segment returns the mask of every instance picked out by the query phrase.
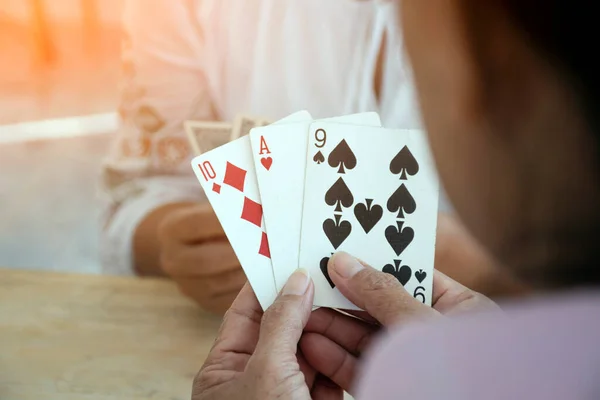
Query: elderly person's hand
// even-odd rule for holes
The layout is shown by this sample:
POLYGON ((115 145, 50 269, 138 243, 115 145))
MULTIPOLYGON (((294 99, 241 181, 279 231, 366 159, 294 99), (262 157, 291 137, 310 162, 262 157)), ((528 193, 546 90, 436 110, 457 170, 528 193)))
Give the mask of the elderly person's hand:
POLYGON ((203 366, 194 380, 192 400, 222 399, 235 400, 304 399, 342 399, 343 394, 340 388, 324 378, 317 376, 315 370, 308 366, 301 354, 297 354, 297 347, 304 327, 310 316, 313 303, 314 286, 306 271, 300 270, 293 274, 272 306, 263 315, 260 305, 248 284, 244 287, 226 314, 217 339, 203 366))
POLYGON ((179 207, 166 215, 159 226, 158 233, 160 252, 160 264, 163 272, 172 279, 183 293, 197 302, 204 309, 215 314, 222 314, 229 308, 246 281, 245 275, 234 252, 225 235, 220 223, 210 205, 204 204, 191 204, 184 207, 179 207))
POLYGON ((486 297, 463 286, 437 271, 434 273, 433 286, 432 307, 428 307, 412 297, 392 275, 378 271, 345 253, 337 253, 331 259, 328 266, 329 275, 339 291, 365 312, 355 313, 361 320, 340 313, 329 309, 320 309, 312 313, 299 346, 307 362, 320 373, 351 394, 361 354, 368 349, 374 335, 378 333, 382 328, 427 320, 445 315, 454 315, 477 310, 499 310, 498 306, 486 297))

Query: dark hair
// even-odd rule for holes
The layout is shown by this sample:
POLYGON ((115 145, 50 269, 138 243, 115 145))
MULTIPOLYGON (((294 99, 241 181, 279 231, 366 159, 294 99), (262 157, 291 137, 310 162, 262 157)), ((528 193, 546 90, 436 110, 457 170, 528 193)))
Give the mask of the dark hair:
MULTIPOLYGON (((565 76, 579 98, 590 132, 596 141, 596 154, 600 156, 600 58, 594 52, 596 44, 591 42, 597 37, 598 26, 596 8, 593 3, 574 0, 547 0, 540 2, 529 0, 498 0, 513 23, 525 36, 533 48, 537 51, 565 76)), ((570 286, 582 284, 600 284, 600 269, 597 265, 598 257, 587 260, 574 260, 572 265, 556 265, 545 271, 553 281, 564 286, 570 286)), ((598 230, 586 233, 586 237, 571 238, 593 246, 598 234, 598 230)), ((600 257, 600 247, 596 246, 596 253, 600 257)))
POLYGON ((514 23, 526 36, 537 50, 556 67, 563 71, 580 97, 586 118, 592 131, 597 138, 600 149, 600 65, 598 56, 594 54, 595 44, 591 41, 598 36, 598 27, 596 6, 592 6, 593 2, 587 2, 572 0, 547 0, 540 2, 529 0, 500 0, 505 10, 514 23))

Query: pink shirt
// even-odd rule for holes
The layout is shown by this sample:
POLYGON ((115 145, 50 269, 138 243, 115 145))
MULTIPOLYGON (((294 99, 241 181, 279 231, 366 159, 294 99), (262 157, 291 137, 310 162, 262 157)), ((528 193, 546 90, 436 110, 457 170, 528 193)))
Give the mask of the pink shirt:
POLYGON ((532 300, 519 304, 505 306, 506 315, 476 315, 444 321, 433 325, 396 330, 378 344, 368 360, 359 389, 357 399, 455 400, 514 400, 518 399, 537 400, 600 400, 600 292, 586 292, 532 300))

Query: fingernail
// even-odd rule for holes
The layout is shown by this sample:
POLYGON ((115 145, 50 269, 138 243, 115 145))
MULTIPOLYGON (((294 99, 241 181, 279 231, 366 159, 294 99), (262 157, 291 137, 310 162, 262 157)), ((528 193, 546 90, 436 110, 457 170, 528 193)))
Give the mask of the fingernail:
POLYGON ((331 262, 334 270, 341 276, 347 279, 351 278, 359 272, 365 268, 356 258, 344 252, 338 252, 331 258, 331 262))
POLYGON ((300 296, 304 294, 308 288, 310 281, 310 274, 306 269, 300 268, 295 271, 290 277, 287 282, 284 286, 282 290, 282 295, 296 295, 300 296))

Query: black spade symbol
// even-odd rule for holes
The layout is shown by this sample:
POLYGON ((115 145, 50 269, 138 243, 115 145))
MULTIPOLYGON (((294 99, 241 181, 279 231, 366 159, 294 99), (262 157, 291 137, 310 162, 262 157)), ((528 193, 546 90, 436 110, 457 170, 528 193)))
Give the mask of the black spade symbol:
POLYGON ((345 168, 349 170, 354 169, 357 163, 356 157, 350 148, 346 140, 342 140, 334 149, 329 156, 328 161, 329 165, 334 168, 338 168, 337 172, 341 174, 345 174, 345 168))
POLYGON ((394 260, 394 265, 390 264, 385 265, 382 270, 384 272, 392 275, 404 286, 410 279, 412 275, 412 271, 410 267, 405 265, 400 267, 401 260, 394 260))
POLYGON ((352 228, 350 222, 346 221, 341 221, 341 215, 334 215, 335 221, 332 219, 327 219, 323 224, 323 230, 326 235, 333 246, 335 250, 348 238, 351 232, 352 228))
POLYGON ((397 221, 397 227, 393 226, 386 227, 385 234, 386 239, 397 255, 398 256, 403 252, 414 239, 414 230, 410 227, 403 227, 404 221, 397 221))
POLYGON ((320 269, 323 274, 328 282, 332 289, 335 288, 335 285, 331 279, 328 272, 328 263, 330 259, 330 257, 324 257, 320 262, 320 269))
POLYGON ((404 218, 404 213, 411 214, 415 212, 416 208, 416 203, 414 199, 404 184, 402 184, 392 195, 388 200, 387 205, 388 210, 393 213, 397 212, 398 213, 397 217, 401 219, 404 218))
POLYGON ((390 164, 390 171, 394 174, 400 174, 400 180, 407 180, 407 175, 412 176, 416 175, 419 171, 419 165, 413 155, 410 151, 406 145, 401 150, 392 160, 390 164))
POLYGON ((324 162, 325 160, 325 158, 321 151, 318 151, 313 158, 313 161, 318 164, 320 164, 324 162))
POLYGON ((342 206, 346 208, 351 207, 354 201, 354 198, 350 190, 342 178, 340 177, 325 194, 325 202, 330 206, 335 206, 335 212, 342 212, 342 206))
POLYGON ((366 205, 362 203, 357 204, 354 209, 354 213, 358 221, 361 225, 367 234, 372 230, 381 219, 383 215, 383 208, 378 205, 373 205, 373 199, 366 199, 366 205))

